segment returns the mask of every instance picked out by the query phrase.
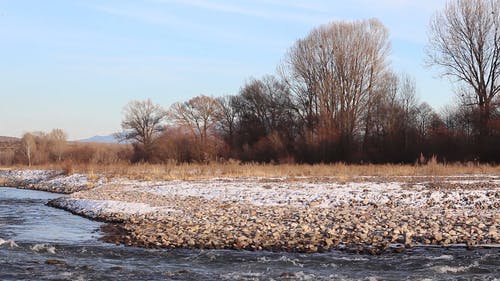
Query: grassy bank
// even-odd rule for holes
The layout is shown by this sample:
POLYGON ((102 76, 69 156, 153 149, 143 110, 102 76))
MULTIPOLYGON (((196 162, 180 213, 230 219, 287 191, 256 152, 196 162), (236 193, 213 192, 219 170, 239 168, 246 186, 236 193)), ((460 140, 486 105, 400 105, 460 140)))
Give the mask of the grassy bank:
MULTIPOLYGON (((242 163, 234 162, 202 164, 178 164, 172 163, 159 165, 147 164, 125 164, 127 163, 108 165, 90 164, 76 164, 66 163, 55 165, 34 166, 30 169, 52 169, 63 170, 68 174, 80 173, 85 174, 91 179, 99 174, 105 174, 108 178, 121 177, 140 180, 183 180, 219 177, 228 177, 233 178, 246 177, 338 177, 340 180, 358 176, 440 176, 480 174, 500 174, 500 166, 483 164, 478 165, 470 163, 440 164, 432 161, 425 165, 397 165, 393 164, 375 165, 370 164, 364 165, 349 165, 341 163, 331 164, 317 164, 313 165, 301 164, 281 164, 277 165, 269 164, 242 163)), ((29 169, 23 166, 3 167, 0 169, 29 169)))

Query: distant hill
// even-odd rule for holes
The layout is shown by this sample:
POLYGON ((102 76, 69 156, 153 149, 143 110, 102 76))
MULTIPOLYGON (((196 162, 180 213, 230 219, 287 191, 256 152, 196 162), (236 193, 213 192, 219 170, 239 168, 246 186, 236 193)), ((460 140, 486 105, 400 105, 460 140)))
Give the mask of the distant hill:
POLYGON ((119 139, 118 141, 113 135, 108 135, 104 136, 94 136, 86 139, 76 140, 76 142, 93 143, 119 143, 119 139))
POLYGON ((0 136, 0 142, 19 142, 21 139, 14 137, 4 136, 0 136))
POLYGON ((14 151, 20 147, 21 145, 21 139, 19 138, 3 136, 0 136, 0 152, 13 151, 14 151))

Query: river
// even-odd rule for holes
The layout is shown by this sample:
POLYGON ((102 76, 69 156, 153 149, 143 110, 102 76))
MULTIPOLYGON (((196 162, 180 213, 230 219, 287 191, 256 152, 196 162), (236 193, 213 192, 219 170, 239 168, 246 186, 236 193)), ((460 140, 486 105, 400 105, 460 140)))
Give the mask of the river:
POLYGON ((499 280, 500 276, 500 251, 496 249, 468 251, 464 249, 414 249, 404 253, 375 256, 359 255, 337 252, 312 254, 200 250, 157 250, 118 246, 100 242, 100 224, 60 210, 45 206, 46 201, 62 196, 45 192, 7 188, 0 188, 0 250, 0 280, 216 280, 499 280))

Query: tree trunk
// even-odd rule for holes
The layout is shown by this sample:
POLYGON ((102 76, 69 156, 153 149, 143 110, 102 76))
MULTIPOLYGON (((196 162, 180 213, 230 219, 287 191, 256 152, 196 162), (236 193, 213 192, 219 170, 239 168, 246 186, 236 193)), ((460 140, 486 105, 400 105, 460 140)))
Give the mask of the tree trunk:
POLYGON ((479 116, 479 134, 481 139, 483 139, 489 135, 490 107, 489 101, 485 101, 479 105, 479 111, 480 109, 479 116))

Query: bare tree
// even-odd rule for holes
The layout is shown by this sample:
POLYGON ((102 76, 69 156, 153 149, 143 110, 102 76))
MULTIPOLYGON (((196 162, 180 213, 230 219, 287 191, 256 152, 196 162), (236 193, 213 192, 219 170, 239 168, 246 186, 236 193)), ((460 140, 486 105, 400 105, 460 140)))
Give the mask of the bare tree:
POLYGON ((28 166, 31 167, 33 163, 34 154, 36 149, 36 137, 31 133, 25 133, 22 138, 22 144, 24 152, 25 155, 28 161, 28 166))
POLYGON ((61 161, 62 157, 62 155, 66 149, 67 147, 67 134, 61 129, 53 129, 47 136, 49 140, 49 147, 51 154, 55 157, 57 161, 61 161))
POLYGON ((500 89, 499 77, 500 76, 500 0, 457 0, 448 2, 445 8, 434 16, 430 24, 430 35, 427 56, 427 64, 441 67, 443 76, 453 77, 471 88, 476 97, 475 103, 479 108, 480 121, 479 130, 480 136, 485 136, 489 134, 488 125, 491 114, 495 106, 492 102, 500 89))
POLYGON ((235 103, 237 102, 238 96, 226 96, 217 98, 217 102, 219 103, 220 109, 218 112, 217 121, 216 127, 221 133, 225 138, 231 148, 234 144, 234 138, 237 124, 238 120, 238 113, 236 109, 235 103))
MULTIPOLYGON (((296 122, 295 107, 291 99, 290 91, 286 84, 282 81, 271 75, 267 75, 260 79, 250 79, 240 90, 240 94, 234 104, 235 110, 238 116, 239 124, 237 132, 237 141, 241 147, 247 145, 250 147, 256 145, 269 150, 269 152, 277 147, 287 148, 292 148, 292 143, 295 138, 296 128, 296 122), (274 144, 280 144, 274 148, 274 144)), ((286 149, 280 149, 283 157, 286 149)), ((271 161, 272 155, 268 152, 269 159, 265 159, 271 161)), ((251 150, 246 149, 248 153, 251 150)), ((264 157, 266 153, 262 153, 264 157)))
POLYGON ((214 126, 220 113, 221 108, 219 102, 214 98, 202 95, 195 97, 186 102, 173 104, 169 111, 169 116, 179 125, 188 128, 198 137, 202 144, 207 142, 209 132, 214 126))
POLYGON ((333 22, 315 29, 304 39, 299 40, 290 50, 281 69, 282 75, 294 94, 301 119, 310 134, 318 131, 340 136, 348 147, 354 136, 362 129, 361 121, 371 96, 378 91, 387 69, 387 58, 390 47, 387 30, 380 21, 373 19, 364 21, 346 22, 333 22))
POLYGON ((415 114, 415 111, 418 103, 418 99, 416 95, 416 84, 415 79, 407 74, 401 75, 399 85, 400 83, 398 95, 400 105, 405 113, 405 121, 409 126, 412 123, 411 116, 415 114))
POLYGON ((121 125, 124 132, 119 134, 118 137, 123 140, 133 141, 142 145, 145 154, 145 158, 149 157, 152 150, 155 139, 162 130, 163 129, 162 122, 166 117, 164 109, 160 106, 153 103, 150 99, 142 101, 131 101, 124 107, 123 112, 124 116, 121 125))
POLYGON ((417 127, 420 135, 424 137, 428 135, 428 130, 431 125, 431 123, 432 119, 435 114, 432 108, 425 102, 422 102, 418 107, 417 116, 416 114, 417 127))
POLYGON ((287 85, 275 77, 270 75, 266 75, 261 79, 252 79, 245 84, 240 90, 239 109, 239 113, 248 119, 253 119, 262 125, 265 134, 281 130, 283 126, 290 128, 290 122, 293 122, 291 115, 292 115, 293 105, 290 99, 290 93, 287 85))

